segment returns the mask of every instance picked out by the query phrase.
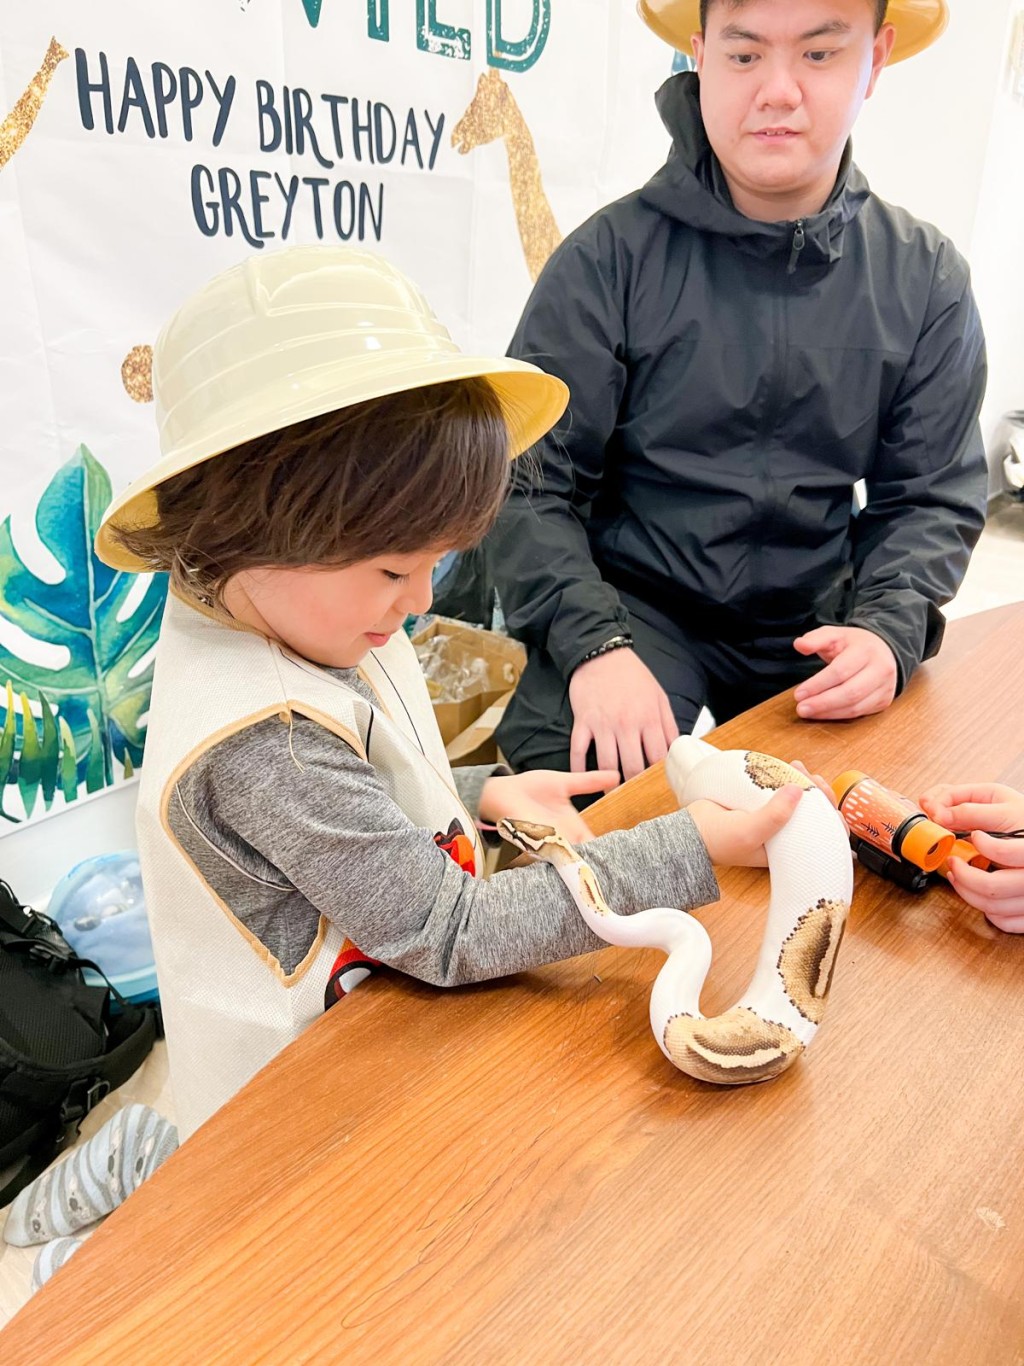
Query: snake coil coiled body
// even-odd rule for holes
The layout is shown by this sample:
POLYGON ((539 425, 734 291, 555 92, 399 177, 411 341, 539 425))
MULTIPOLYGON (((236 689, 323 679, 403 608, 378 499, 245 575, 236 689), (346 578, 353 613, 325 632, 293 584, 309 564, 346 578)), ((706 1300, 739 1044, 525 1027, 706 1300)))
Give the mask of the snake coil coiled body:
POLYGON ((845 824, 824 795, 798 771, 779 760, 753 751, 720 751, 693 737, 682 737, 673 743, 666 761, 666 776, 681 806, 704 797, 731 809, 757 810, 783 785, 798 784, 805 792, 791 820, 767 845, 771 892, 766 927, 756 968, 745 993, 729 1011, 709 1019, 700 1014, 700 994, 713 957, 710 937, 696 918, 676 908, 655 908, 620 917, 606 904, 592 868, 551 828, 504 819, 498 827, 505 839, 555 867, 587 924, 607 943, 625 947, 656 947, 669 955, 652 988, 650 1015, 653 1034, 666 1057, 685 1073, 703 1081, 734 1085, 771 1079, 789 1067, 811 1042, 822 1019, 852 894, 852 858, 845 824))

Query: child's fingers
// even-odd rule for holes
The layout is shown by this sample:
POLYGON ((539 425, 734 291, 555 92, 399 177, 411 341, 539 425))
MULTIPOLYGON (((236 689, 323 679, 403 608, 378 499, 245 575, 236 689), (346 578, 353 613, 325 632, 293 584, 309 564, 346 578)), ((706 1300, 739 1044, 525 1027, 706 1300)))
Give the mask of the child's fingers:
POLYGON ((783 787, 762 807, 758 811, 751 813, 753 828, 752 832, 758 844, 764 844, 783 829, 793 815, 805 789, 790 784, 783 787))
POLYGON ((1024 916, 1024 896, 1001 900, 982 897, 974 899, 962 898, 984 913, 994 924, 998 922, 1001 928, 1003 923, 1024 916))
POLYGON ((956 831, 995 831, 1009 833, 1020 827, 1022 811, 1005 804, 979 804, 966 802, 948 807, 948 820, 939 822, 956 831))
POLYGON ((990 783, 970 783, 968 784, 937 784, 926 790, 925 797, 949 805, 958 805, 966 802, 987 805, 998 802, 1021 800, 1021 794, 1006 785, 990 783))
POLYGON ((1006 933, 1014 933, 1019 934, 1024 933, 1024 906, 1022 906, 1021 912, 1016 914, 1000 915, 986 912, 986 919, 996 928, 1006 933))
POLYGON ((1007 839, 998 839, 984 831, 979 830, 971 832, 970 841, 980 853, 1002 867, 1014 869, 1024 869, 1024 836, 1007 839))
POLYGON ((1024 810, 1024 801, 1019 793, 1002 784, 975 784, 957 785, 940 784, 929 788, 920 798, 922 809, 934 820, 956 830, 985 829, 1015 829, 1018 823, 1013 812, 1024 810))
POLYGON ((574 808, 568 807, 560 813, 555 824, 558 832, 564 839, 573 844, 585 843, 595 837, 593 833, 581 815, 574 808))
POLYGON ((833 788, 822 775, 811 773, 801 760, 790 761, 790 765, 807 778, 826 796, 833 807, 838 809, 838 803, 833 788))
POLYGON ((965 902, 989 916, 1005 918, 1024 914, 1024 874, 1018 868, 1000 869, 990 872, 974 868, 961 860, 950 860, 950 883, 965 902))
POLYGON ((606 792, 618 785, 620 781, 620 772, 616 769, 599 769, 576 773, 569 773, 560 775, 564 780, 564 789, 567 796, 581 795, 597 792, 606 792))

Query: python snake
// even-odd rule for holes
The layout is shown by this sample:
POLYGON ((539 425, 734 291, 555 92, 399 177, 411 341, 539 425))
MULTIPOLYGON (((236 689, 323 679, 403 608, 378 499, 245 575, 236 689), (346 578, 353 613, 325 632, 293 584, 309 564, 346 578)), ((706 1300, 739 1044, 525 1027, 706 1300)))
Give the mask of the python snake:
POLYGON ((846 826, 825 795, 799 771, 775 758, 752 751, 721 751, 688 735, 673 742, 666 760, 666 776, 681 806, 703 797, 729 808, 756 811, 784 785, 793 784, 805 789, 793 817, 766 845, 771 891, 766 927, 755 972, 743 996, 730 1010, 708 1019, 699 1012, 700 995, 711 963, 712 945, 706 930, 692 915, 675 908, 655 908, 620 917, 606 904, 594 872, 582 856, 551 827, 505 819, 497 823, 500 834, 517 848, 554 866, 586 923, 602 940, 622 947, 657 947, 669 956, 654 982, 650 1003, 651 1026, 661 1050, 676 1067, 698 1080, 732 1086, 771 1079, 787 1069, 811 1042, 822 1020, 852 895, 852 858, 846 826))

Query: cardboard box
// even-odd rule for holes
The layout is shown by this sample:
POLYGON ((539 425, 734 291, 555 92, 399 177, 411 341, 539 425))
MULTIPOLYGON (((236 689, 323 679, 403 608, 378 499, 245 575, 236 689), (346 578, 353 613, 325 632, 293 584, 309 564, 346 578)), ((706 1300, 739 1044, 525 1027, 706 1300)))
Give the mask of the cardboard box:
POLYGON ((498 762, 494 733, 525 664, 525 648, 510 637, 442 617, 436 617, 412 637, 413 646, 419 646, 436 637, 443 638, 442 656, 445 662, 457 667, 476 668, 480 674, 471 694, 458 701, 434 701, 434 712, 452 765, 466 765, 498 762), (482 670, 476 661, 483 661, 485 666, 482 670))

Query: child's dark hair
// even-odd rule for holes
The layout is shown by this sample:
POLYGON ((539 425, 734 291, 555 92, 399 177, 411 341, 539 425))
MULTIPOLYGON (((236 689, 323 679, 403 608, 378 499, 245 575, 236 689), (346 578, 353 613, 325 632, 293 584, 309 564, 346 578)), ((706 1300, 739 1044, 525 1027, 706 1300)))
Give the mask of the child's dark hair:
POLYGON ((509 478, 509 434, 496 393, 485 379, 473 378, 418 388, 357 404, 257 437, 163 482, 157 488, 158 526, 114 532, 120 543, 156 571, 169 571, 174 586, 186 596, 222 608, 224 585, 237 572, 258 567, 343 566, 387 554, 409 554, 435 548, 466 548, 478 542, 491 527, 504 500, 509 478))
MULTIPOLYGON (((867 0, 873 5, 875 12, 875 28, 876 34, 885 21, 888 4, 888 0, 867 0)), ((721 3, 722 0, 700 0, 699 16, 700 20, 700 31, 702 35, 706 30, 707 15, 712 3, 721 3)), ((741 8, 745 0, 724 0, 731 8, 741 8)))

